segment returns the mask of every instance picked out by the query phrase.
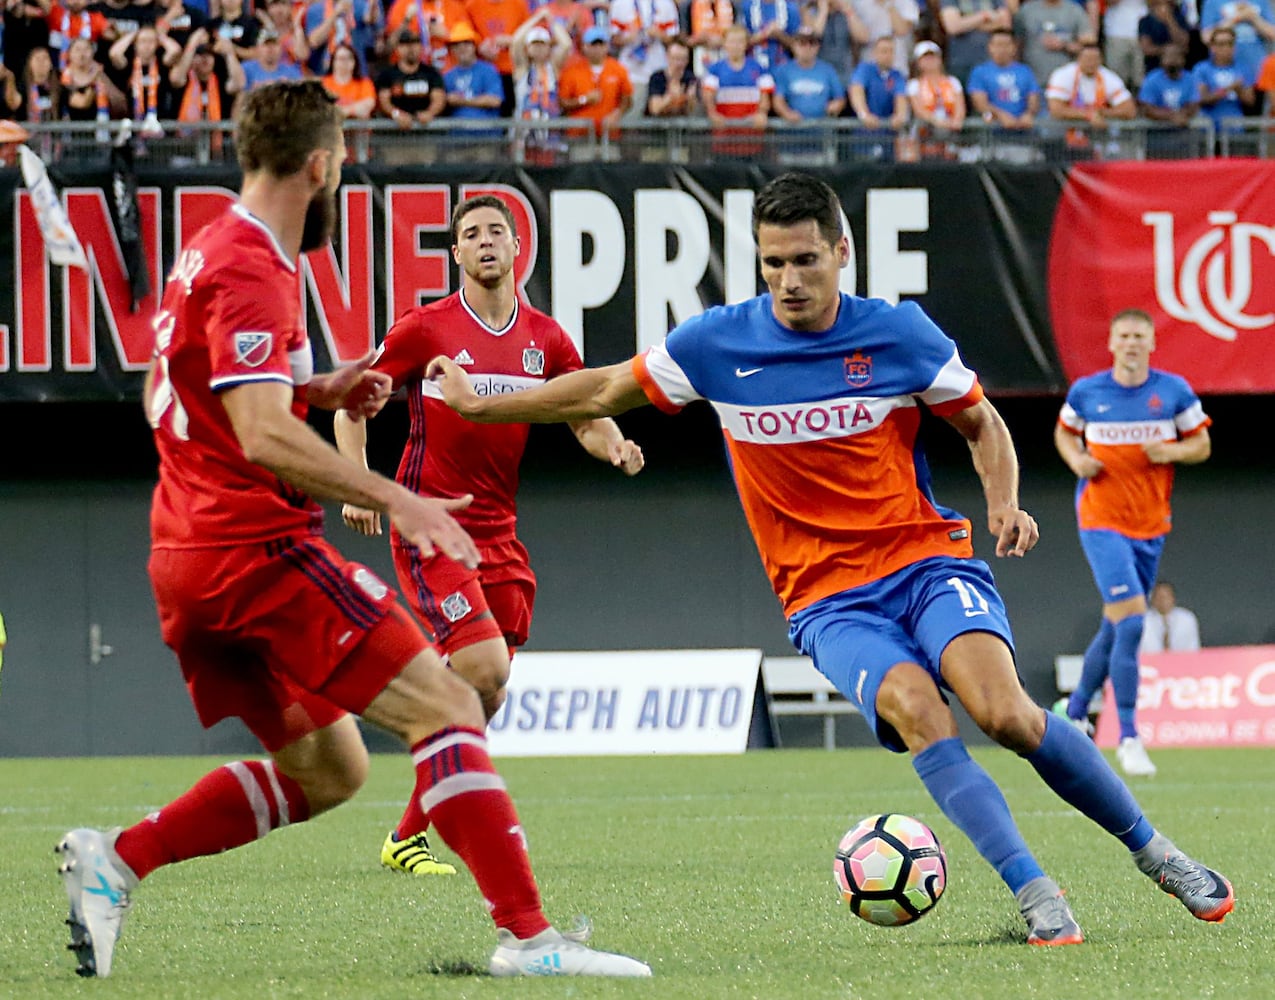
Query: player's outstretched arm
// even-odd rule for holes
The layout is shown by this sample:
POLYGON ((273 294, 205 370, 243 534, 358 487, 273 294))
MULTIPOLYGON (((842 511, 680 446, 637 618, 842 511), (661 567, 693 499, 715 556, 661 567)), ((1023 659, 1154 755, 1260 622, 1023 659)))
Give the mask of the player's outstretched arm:
POLYGON ((1018 492, 1018 464, 1011 436, 1002 418, 990 402, 984 399, 973 406, 951 415, 946 418, 966 440, 970 448, 975 469, 983 485, 988 511, 988 528, 997 539, 996 554, 999 558, 1008 555, 1021 557, 1035 545, 1039 537, 1039 529, 1033 517, 1019 507, 1018 492))
POLYGON ((284 382, 241 383, 219 395, 245 457, 314 497, 351 503, 387 514, 407 541, 418 546, 426 557, 438 549, 451 558, 475 569, 479 556, 475 543, 449 513, 469 505, 472 495, 448 501, 419 497, 397 483, 349 461, 291 412, 292 387, 284 382))
MULTIPOLYGON (((352 416, 347 410, 338 410, 334 417, 334 434, 339 452, 346 458, 365 469, 369 468, 366 455, 367 423, 362 414, 352 416)), ((342 508, 342 518, 347 527, 365 536, 378 536, 382 534, 381 518, 379 512, 347 502, 342 508)))
POLYGON ((475 393, 466 373, 448 357, 440 356, 431 361, 425 375, 438 385, 448 406, 471 421, 483 423, 551 423, 592 419, 614 416, 650 402, 633 374, 630 361, 600 368, 586 368, 554 378, 539 387, 521 392, 480 397, 475 393))
POLYGON ((639 445, 624 437, 616 422, 609 417, 586 421, 570 421, 569 426, 579 442, 590 455, 619 469, 629 476, 637 475, 644 466, 644 455, 639 445))
POLYGON ((351 413, 367 417, 375 416, 390 397, 393 387, 391 377, 383 372, 369 370, 379 353, 374 349, 358 361, 324 375, 314 375, 306 387, 306 401, 310 404, 326 410, 347 410, 351 413))

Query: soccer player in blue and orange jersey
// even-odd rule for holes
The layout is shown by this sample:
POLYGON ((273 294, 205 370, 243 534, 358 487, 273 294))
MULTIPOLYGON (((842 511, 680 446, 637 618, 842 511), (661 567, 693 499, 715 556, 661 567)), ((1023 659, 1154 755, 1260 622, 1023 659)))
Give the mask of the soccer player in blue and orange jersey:
POLYGON ((851 257, 837 196, 828 185, 806 174, 784 174, 757 192, 752 220, 768 294, 707 312, 676 327, 662 343, 626 363, 571 373, 519 394, 478 397, 460 366, 442 356, 429 367, 449 405, 478 422, 547 422, 611 416, 649 402, 671 413, 697 399, 708 399, 720 418, 744 512, 796 644, 861 712, 885 748, 912 753, 914 768, 943 813, 966 834, 1015 895, 1032 945, 1074 945, 1084 938, 1057 884, 1045 874, 1023 840, 1000 789, 967 752, 943 692, 952 692, 989 737, 1025 758, 1058 795, 1126 844, 1139 868, 1202 920, 1219 921, 1234 907, 1231 886, 1222 876, 1190 859, 1150 825, 1130 792, 1085 734, 1031 702, 1017 677, 1008 618, 987 565, 973 557, 970 521, 936 502, 917 438, 922 406, 947 420, 967 440, 987 498, 987 520, 999 556, 1024 556, 1038 540, 1036 521, 1019 506, 1017 461, 1008 431, 954 344, 913 302, 897 305, 840 294, 839 273, 851 257))
POLYGON ((1135 714, 1138 685, 1138 650, 1150 593, 1171 521, 1170 500, 1176 463, 1197 464, 1210 457, 1209 420, 1192 388, 1181 377, 1150 368, 1150 356, 1156 345, 1152 317, 1140 309, 1124 309, 1113 318, 1108 336, 1113 368, 1078 380, 1070 389, 1055 428, 1055 443, 1061 457, 1078 477, 1076 506, 1081 542, 1103 601, 1102 625, 1085 652, 1081 682, 1067 703, 1067 714, 1079 727, 1089 730, 1087 715, 1089 700, 1110 674, 1120 723, 1119 763, 1127 775, 1152 776, 1156 771, 1137 732, 1135 714))

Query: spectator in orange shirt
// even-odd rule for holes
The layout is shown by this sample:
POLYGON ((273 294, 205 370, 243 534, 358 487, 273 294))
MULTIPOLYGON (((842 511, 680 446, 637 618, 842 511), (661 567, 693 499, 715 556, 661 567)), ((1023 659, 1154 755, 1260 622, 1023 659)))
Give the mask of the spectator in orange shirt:
POLYGON ((569 61, 563 70, 559 84, 559 95, 561 107, 568 117, 589 119, 593 121, 595 134, 615 136, 617 124, 632 104, 633 87, 627 71, 621 63, 608 54, 609 30, 595 25, 584 32, 583 39, 583 57, 569 61))
POLYGON ((347 118, 366 119, 371 117, 376 105, 377 96, 373 82, 360 72, 357 54, 349 43, 339 43, 334 49, 331 59, 331 73, 321 79, 322 84, 337 100, 337 104, 347 118))
POLYGON ((468 11, 462 0, 395 0, 386 18, 386 28, 391 47, 396 49, 400 32, 408 28, 421 37, 425 48, 425 59, 441 72, 452 65, 448 46, 452 31, 464 27, 473 28, 468 11))
POLYGON ((504 95, 500 114, 506 118, 512 114, 515 106, 514 71, 511 49, 514 33, 532 15, 526 0, 468 0, 467 9, 471 22, 481 38, 478 50, 480 57, 494 63, 501 76, 504 95))
POLYGON ((1275 66, 1275 54, 1267 56, 1261 64, 1255 87, 1257 91, 1263 94, 1263 114, 1268 117, 1275 115, 1275 66))

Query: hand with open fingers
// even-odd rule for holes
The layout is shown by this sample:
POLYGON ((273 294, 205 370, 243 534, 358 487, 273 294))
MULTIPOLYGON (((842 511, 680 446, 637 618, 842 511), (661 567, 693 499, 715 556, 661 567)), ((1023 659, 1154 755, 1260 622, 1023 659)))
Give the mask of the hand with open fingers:
POLYGON ((393 504, 388 512, 391 521, 405 540, 419 548, 423 556, 428 558, 438 551, 470 569, 477 568, 480 557, 478 548, 470 536, 452 516, 452 512, 466 507, 474 500, 471 493, 455 499, 426 498, 404 491, 401 499, 393 504))
POLYGON ((463 413, 466 402, 479 400, 466 372, 449 357, 440 355, 429 362, 426 371, 426 377, 435 383, 441 390, 446 404, 455 411, 463 413))
POLYGON ((382 529, 380 513, 375 511, 352 504, 347 503, 342 506, 342 517, 346 526, 360 534, 367 536, 378 536, 382 534, 382 529))
POLYGON ((1034 547, 1039 539, 1038 525, 1032 516, 1020 508, 1014 508, 989 514, 989 526, 991 533, 997 537, 996 553, 997 557, 1012 556, 1021 557, 1034 547))
POLYGON ((612 465, 620 469, 628 476, 633 476, 639 473, 644 466, 644 456, 640 446, 631 440, 625 439, 619 442, 612 443, 608 448, 609 456, 612 465))
POLYGON ((340 368, 326 375, 313 377, 307 388, 306 399, 311 404, 327 410, 346 409, 354 418, 375 416, 392 393, 392 379, 385 373, 369 370, 377 355, 375 348, 358 361, 340 368))

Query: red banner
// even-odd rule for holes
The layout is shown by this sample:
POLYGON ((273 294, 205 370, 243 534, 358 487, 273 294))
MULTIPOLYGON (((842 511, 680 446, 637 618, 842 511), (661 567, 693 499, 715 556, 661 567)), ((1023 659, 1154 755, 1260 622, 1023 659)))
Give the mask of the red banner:
MULTIPOLYGON (((1275 745, 1275 645, 1212 648, 1195 653, 1163 653, 1141 655, 1137 716, 1139 735, 1149 748, 1257 745, 1275 745)), ((1098 745, 1110 748, 1118 744, 1118 722, 1111 687, 1107 685, 1096 735, 1098 745)))
POLYGON ((1213 160, 1173 164, 1118 162, 1075 165, 1067 177, 1051 231, 1048 268, 1049 308, 1057 348, 1069 381, 1111 366, 1106 336, 1111 316, 1128 307, 1143 308, 1155 318, 1158 346, 1151 364, 1184 376, 1198 392, 1267 392, 1275 390, 1275 365, 1270 364, 1271 330, 1275 325, 1275 210, 1275 188, 1271 163, 1257 160, 1213 160))

